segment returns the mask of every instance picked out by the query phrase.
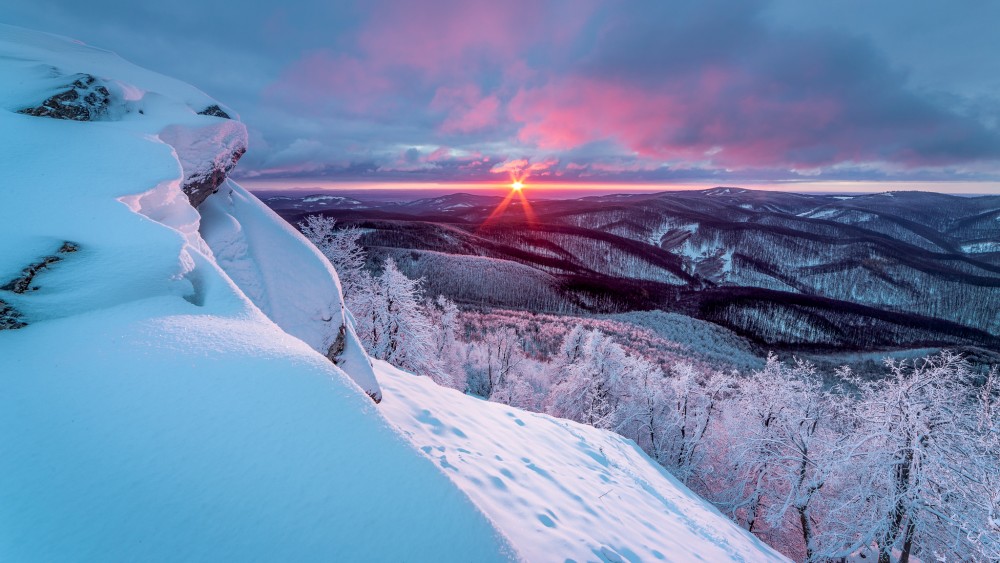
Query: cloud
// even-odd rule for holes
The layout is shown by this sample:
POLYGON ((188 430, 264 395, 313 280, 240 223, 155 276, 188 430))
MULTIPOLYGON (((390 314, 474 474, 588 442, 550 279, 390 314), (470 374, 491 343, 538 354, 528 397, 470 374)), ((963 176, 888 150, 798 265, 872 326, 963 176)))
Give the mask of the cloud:
POLYGON ((860 14, 786 0, 636 0, 626 3, 593 0, 511 1, 449 0, 416 3, 399 0, 291 0, 281 6, 257 0, 231 11, 222 0, 179 0, 170 6, 99 0, 82 5, 46 0, 14 0, 4 16, 13 23, 72 35, 203 87, 239 112, 251 130, 253 143, 238 170, 246 176, 312 175, 356 179, 494 180, 504 173, 596 181, 714 181, 873 178, 1000 179, 1000 103, 995 93, 997 60, 985 46, 994 45, 981 31, 996 9, 973 2, 942 9, 889 0, 860 14), (921 30, 922 41, 935 46, 927 60, 899 55, 917 47, 890 25, 904 9, 907 25, 921 30), (928 72, 941 72, 953 59, 963 71, 960 90, 948 91, 946 83, 928 79, 928 72), (225 13, 233 25, 219 26, 209 14, 225 13), (816 13, 837 25, 815 25, 816 13))
POLYGON ((996 161, 1000 152, 1000 135, 996 128, 909 88, 905 74, 892 67, 869 43, 837 32, 804 34, 767 27, 758 16, 761 2, 740 3, 738 10, 729 2, 669 3, 670 11, 680 6, 683 14, 665 14, 666 3, 617 14, 606 23, 588 61, 540 85, 521 89, 510 103, 509 116, 520 124, 518 140, 547 149, 569 149, 601 140, 614 141, 641 157, 672 160, 700 160, 707 156, 721 168, 822 167, 844 162, 884 162, 913 167, 946 165, 987 159, 996 161))
POLYGON ((512 178, 522 181, 530 177, 541 177, 554 175, 556 172, 555 167, 559 164, 559 160, 553 157, 550 157, 532 161, 532 160, 524 158, 518 159, 509 159, 494 165, 490 168, 490 173, 495 174, 507 174, 512 178))
POLYGON ((467 84, 460 87, 454 88, 445 86, 438 88, 429 105, 429 109, 445 112, 446 117, 439 126, 439 130, 444 133, 470 133, 483 130, 497 125, 499 121, 500 101, 496 95, 484 96, 476 84, 467 84))

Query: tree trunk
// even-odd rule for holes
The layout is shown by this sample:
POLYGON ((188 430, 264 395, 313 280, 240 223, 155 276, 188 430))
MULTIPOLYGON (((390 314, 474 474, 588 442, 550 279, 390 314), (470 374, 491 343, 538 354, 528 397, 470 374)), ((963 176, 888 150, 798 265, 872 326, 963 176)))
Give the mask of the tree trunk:
POLYGON ((800 506, 796 508, 799 516, 806 552, 805 562, 810 562, 813 560, 812 537, 812 533, 810 524, 808 520, 807 510, 807 506, 800 506))
POLYGON ((915 522, 911 515, 911 517, 907 524, 899 563, 908 563, 911 550, 915 534, 915 522))
MULTIPOLYGON (((904 499, 909 489, 909 484, 914 455, 911 437, 907 434, 906 448, 903 455, 903 459, 898 463, 895 469, 895 474, 897 502, 893 512, 891 524, 879 545, 880 550, 878 563, 891 563, 891 555, 892 549, 898 539, 903 521, 908 517, 904 499)), ((907 533, 911 533, 908 524, 907 533)))

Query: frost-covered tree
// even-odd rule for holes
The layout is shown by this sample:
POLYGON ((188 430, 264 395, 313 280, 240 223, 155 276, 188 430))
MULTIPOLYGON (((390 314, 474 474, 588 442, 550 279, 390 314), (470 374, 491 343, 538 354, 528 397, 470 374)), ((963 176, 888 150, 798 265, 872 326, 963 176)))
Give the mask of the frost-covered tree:
POLYGON ((338 229, 335 219, 320 215, 310 215, 299 223, 299 229, 323 254, 331 263, 338 274, 345 296, 353 296, 359 289, 359 285, 363 282, 362 277, 365 260, 365 253, 359 242, 362 232, 359 228, 351 227, 338 229))
POLYGON ((912 555, 924 560, 966 560, 970 558, 996 559, 997 495, 997 458, 994 447, 997 416, 990 411, 996 406, 995 399, 975 395, 976 376, 958 354, 944 353, 910 363, 887 361, 889 375, 885 380, 872 381, 853 378, 862 395, 855 408, 856 419, 857 453, 852 461, 857 479, 849 495, 861 499, 848 516, 828 523, 831 529, 840 533, 844 554, 874 548, 880 563, 889 563, 898 553, 898 561, 906 563, 912 555))
POLYGON ((725 504, 749 531, 763 533, 790 548, 795 545, 807 561, 813 561, 819 553, 820 541, 817 537, 817 511, 822 503, 821 494, 841 458, 837 402, 824 385, 815 367, 808 362, 798 361, 791 365, 784 365, 772 354, 762 370, 755 371, 741 382, 739 393, 730 404, 727 431, 733 441, 730 447, 730 459, 736 474, 725 504))
POLYGON ((670 436, 674 429, 672 413, 670 408, 669 383, 662 370, 657 366, 646 362, 637 367, 624 404, 619 406, 617 431, 623 435, 632 439, 654 459, 666 465, 663 460, 669 457, 670 436))
POLYGON ((517 374, 513 371, 524 358, 521 340, 516 331, 510 327, 500 327, 485 334, 482 340, 472 345, 477 352, 475 361, 469 366, 468 385, 467 392, 489 399, 493 398, 499 389, 510 386, 513 382, 508 381, 517 374))
POLYGON ((463 354, 465 347, 459 339, 459 319, 460 311, 454 302, 440 295, 434 300, 427 300, 423 308, 429 322, 433 328, 431 335, 431 341, 433 352, 437 358, 440 369, 447 374, 452 386, 460 390, 465 390, 467 385, 463 365, 463 354))
POLYGON ((703 468, 703 456, 711 446, 706 444, 706 435, 722 407, 723 400, 734 392, 735 381, 731 374, 697 367, 689 362, 680 362, 671 368, 664 397, 669 418, 668 425, 659 454, 659 461, 673 470, 676 476, 686 484, 703 468))
POLYGON ((970 466, 974 469, 966 474, 957 474, 965 482, 954 485, 951 489, 960 491, 963 510, 950 512, 972 551, 985 560, 1000 561, 1000 371, 995 365, 985 376, 985 380, 976 394, 973 418, 969 422, 975 427, 971 429, 974 442, 971 447, 970 466))
POLYGON ((552 390, 549 406, 550 413, 599 428, 612 429, 619 424, 622 413, 618 411, 630 383, 636 376, 636 362, 626 354, 622 347, 598 330, 591 331, 583 337, 576 329, 567 335, 567 342, 562 348, 562 354, 556 366, 560 380, 552 390))
POLYGON ((560 353, 554 363, 565 366, 573 364, 580 360, 583 356, 588 334, 582 324, 577 323, 564 338, 560 349, 560 353))
POLYGON ((417 374, 428 375, 443 384, 451 383, 442 371, 433 347, 433 328, 421 305, 422 295, 420 280, 412 280, 399 271, 391 257, 383 263, 383 270, 379 276, 361 275, 356 295, 347 302, 355 317, 357 333, 372 357, 383 360, 403 369, 417 374))

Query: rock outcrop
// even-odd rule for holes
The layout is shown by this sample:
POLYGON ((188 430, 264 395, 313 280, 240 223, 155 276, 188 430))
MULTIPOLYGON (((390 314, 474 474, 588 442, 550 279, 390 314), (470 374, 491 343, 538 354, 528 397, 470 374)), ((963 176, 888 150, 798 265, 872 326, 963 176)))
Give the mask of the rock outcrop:
MULTIPOLYGON (((146 169, 138 160, 144 155, 151 164, 148 189, 134 194, 136 179, 116 188, 110 180, 86 189, 106 188, 129 209, 183 236, 176 263, 171 264, 168 251, 160 254, 168 273, 146 262, 128 271, 137 278, 136 284, 104 277, 98 272, 84 282, 78 272, 108 265, 130 252, 131 240, 109 236, 104 246, 86 238, 87 260, 52 274, 52 295, 32 296, 44 271, 80 248, 69 241, 53 253, 44 242, 40 249, 18 254, 0 272, 0 328, 19 328, 125 300, 140 300, 157 291, 176 296, 199 307, 208 307, 215 260, 246 300, 287 333, 303 341, 349 375, 374 402, 382 396, 369 359, 354 330, 343 302, 337 276, 327 260, 301 235, 236 184, 217 194, 247 148, 248 132, 235 113, 193 87, 130 65, 114 56, 77 43, 63 44, 57 57, 47 48, 49 39, 0 25, 0 30, 22 41, 5 52, 0 41, 0 70, 25 77, 4 85, 10 89, 0 99, 0 108, 27 115, 74 121, 105 121, 110 127, 67 125, 59 135, 67 144, 73 137, 87 138, 97 153, 85 156, 82 149, 60 155, 69 165, 87 171, 103 157, 122 158, 121 169, 146 169), (97 283, 117 286, 114 291, 94 291, 97 283), (160 145, 144 154, 137 148, 145 144, 160 145), (171 151, 181 169, 167 165, 171 151), (125 149, 112 150, 109 142, 121 142, 125 149), (70 298, 72 291, 87 295, 85 299, 70 298), (111 138, 104 146, 92 139, 111 138)), ((37 124, 20 116, 11 123, 32 130, 37 124)), ((22 183, 37 184, 44 180, 32 175, 22 183)), ((86 232, 103 235, 103 226, 86 232)), ((38 129, 51 131, 53 123, 46 123, 38 129)))
POLYGON ((36 276, 44 270, 53 264, 63 260, 63 255, 79 251, 79 246, 74 243, 66 241, 58 250, 55 254, 43 257, 41 260, 26 267, 22 271, 21 275, 2 286, 0 286, 0 290, 21 294, 38 290, 38 286, 33 285, 36 276))
POLYGON ((220 186, 227 178, 229 173, 235 166, 246 150, 244 146, 235 149, 219 162, 219 166, 214 166, 205 172, 195 173, 190 177, 186 177, 182 189, 188 196, 192 206, 197 207, 210 195, 217 192, 220 186))
MULTIPOLYGON (((80 248, 77 244, 67 241, 54 254, 45 256, 41 259, 23 268, 20 275, 0 286, 0 292, 8 292, 18 295, 34 292, 41 288, 35 284, 37 276, 54 264, 63 260, 64 255, 77 252, 80 248)), ((7 330, 23 328, 28 324, 22 313, 15 308, 12 304, 0 299, 0 330, 7 330)))
MULTIPOLYGON (((182 189, 193 207, 198 207, 210 194, 215 193, 247 149, 246 128, 218 104, 211 104, 196 113, 201 116, 226 119, 227 123, 203 126, 177 126, 169 128, 161 134, 161 139, 176 149, 184 170, 182 189), (182 129, 195 129, 199 135, 184 134, 182 129)), ((113 86, 87 73, 76 73, 64 77, 69 83, 58 88, 60 91, 36 105, 18 110, 20 114, 77 121, 113 120, 132 112, 145 115, 142 105, 124 100, 121 92, 116 96, 112 95, 113 86)), ((53 67, 54 74, 60 75, 62 71, 53 67)))
POLYGON ((226 119, 232 119, 232 117, 226 112, 217 104, 212 104, 201 111, 197 112, 199 115, 203 115, 223 118, 226 119))
POLYGON ((28 325, 21 319, 23 318, 20 312, 15 309, 4 301, 0 299, 0 330, 6 330, 23 328, 28 325))
POLYGON ((169 126, 158 135, 162 141, 173 147, 183 168, 182 190, 187 195, 192 206, 197 207, 209 196, 217 191, 247 149, 247 133, 243 124, 233 120, 224 121, 214 120, 212 124, 201 127, 181 126, 169 126))
POLYGON ((75 78, 63 91, 48 98, 37 106, 21 109, 18 113, 41 117, 46 117, 79 121, 91 121, 100 119, 107 114, 111 99, 110 91, 104 84, 93 76, 88 74, 76 74, 69 78, 75 78))

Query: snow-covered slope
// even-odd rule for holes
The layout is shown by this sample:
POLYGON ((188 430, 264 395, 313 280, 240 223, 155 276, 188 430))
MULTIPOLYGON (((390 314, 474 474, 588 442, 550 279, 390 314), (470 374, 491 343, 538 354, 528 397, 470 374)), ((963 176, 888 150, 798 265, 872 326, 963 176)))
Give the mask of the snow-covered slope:
POLYGON ((732 523, 648 457, 634 443, 615 434, 569 421, 484 401, 436 385, 427 378, 418 378, 377 360, 375 369, 385 395, 381 410, 419 448, 460 486, 514 543, 519 554, 529 561, 656 561, 780 561, 786 559, 732 523))
POLYGON ((0 26, 0 198, 0 293, 8 330, 0 330, 0 561, 310 560, 408 560, 416 554, 434 560, 503 560, 510 554, 508 543, 461 491, 399 436, 355 383, 310 345, 325 344, 298 325, 283 332, 279 323, 341 314, 336 278, 327 276, 325 296, 311 296, 279 281, 297 282, 309 275, 317 289, 316 251, 293 236, 252 197, 215 220, 235 220, 251 246, 268 236, 272 245, 251 248, 250 259, 270 281, 255 287, 298 297, 262 301, 276 318, 268 318, 219 265, 198 232, 201 218, 181 188, 189 171, 217 158, 225 143, 205 143, 203 155, 166 144, 160 132, 229 130, 239 136, 238 122, 196 113, 213 101, 192 88, 131 66, 112 54, 52 36, 0 26), (111 102, 99 120, 79 121, 15 113, 58 93, 60 77, 86 73, 109 85, 111 102), (290 275, 298 267, 313 273, 290 275))
POLYGON ((380 365, 392 395, 379 407, 367 397, 381 398, 373 367, 352 333, 335 272, 306 240, 225 175, 246 148, 246 131, 223 106, 189 86, 130 65, 111 53, 52 36, 0 25, 0 522, 0 561, 462 561, 644 558, 765 560, 777 557, 680 486, 630 444, 609 434, 471 399, 380 365))
POLYGON ((220 190, 206 199, 198 208, 202 217, 200 232, 211 248, 219 265, 249 298, 272 320, 288 333, 301 339, 339 365, 376 401, 381 400, 381 394, 369 359, 348 320, 337 275, 327 259, 297 231, 237 184, 227 180, 220 190))

